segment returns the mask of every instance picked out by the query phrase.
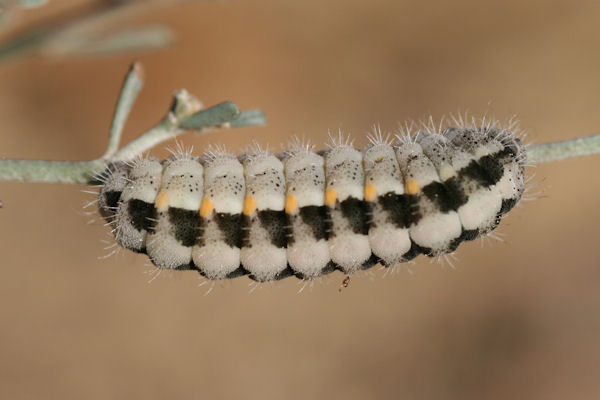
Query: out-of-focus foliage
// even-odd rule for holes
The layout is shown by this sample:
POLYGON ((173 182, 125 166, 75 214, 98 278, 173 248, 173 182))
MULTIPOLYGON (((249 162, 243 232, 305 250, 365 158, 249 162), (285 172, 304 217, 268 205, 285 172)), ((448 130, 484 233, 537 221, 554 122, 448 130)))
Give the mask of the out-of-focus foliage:
MULTIPOLYGON (((130 20, 152 10, 163 7, 171 7, 192 0, 113 0, 99 2, 90 10, 83 10, 63 19, 45 24, 41 24, 0 41, 0 62, 11 57, 32 52, 47 56, 59 57, 70 56, 104 56, 130 52, 137 52, 158 49, 173 44, 174 34, 168 26, 157 23, 139 26, 129 26, 130 20)), ((19 16, 23 9, 37 7, 49 3, 48 0, 0 0, 0 28, 13 27, 18 24, 19 16)))

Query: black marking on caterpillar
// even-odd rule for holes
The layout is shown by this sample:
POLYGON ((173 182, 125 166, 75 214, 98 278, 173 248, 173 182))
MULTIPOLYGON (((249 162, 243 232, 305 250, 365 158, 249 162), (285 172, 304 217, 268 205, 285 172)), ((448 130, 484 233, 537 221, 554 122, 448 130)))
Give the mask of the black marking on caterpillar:
POLYGON ((520 139, 511 130, 490 123, 437 129, 430 128, 399 136, 393 144, 377 132, 364 150, 356 150, 345 140, 333 141, 330 150, 314 152, 310 146, 299 144, 279 155, 259 150, 236 157, 221 151, 209 151, 199 158, 188 153, 176 154, 163 161, 148 159, 110 165, 100 179, 103 183, 99 195, 100 214, 110 223, 119 245, 137 252, 146 252, 157 267, 163 269, 193 269, 210 279, 228 279, 244 275, 259 281, 279 280, 291 276, 310 280, 338 269, 348 275, 379 264, 390 267, 411 260, 421 254, 436 257, 453 252, 460 244, 488 234, 500 223, 501 218, 517 204, 524 190, 525 151, 520 139))
POLYGON ((226 213, 215 213, 215 220, 220 231, 223 242, 233 248, 241 248, 243 240, 242 230, 240 228, 242 225, 243 220, 241 214, 235 214, 231 215, 226 213))
POLYGON ((174 207, 170 207, 168 211, 170 222, 174 228, 173 234, 177 241, 183 245, 183 246, 190 247, 194 245, 198 237, 198 230, 200 217, 197 211, 193 210, 187 210, 174 207))
POLYGON ((152 219, 153 220, 156 213, 155 212, 154 204, 145 202, 145 201, 137 199, 130 199, 127 205, 128 207, 128 212, 131 218, 131 221, 135 229, 139 231, 145 230, 150 231, 153 225, 152 219))
MULTIPOLYGON (((311 228, 315 240, 328 239, 328 231, 330 230, 329 221, 329 214, 326 206, 305 206, 300 209, 299 213, 303 223, 311 228)), ((289 242, 293 242, 293 236, 290 236, 289 242)))
POLYGON ((367 235, 369 226, 368 220, 369 206, 367 202, 351 197, 350 197, 340 203, 340 207, 343 216, 347 219, 352 230, 355 234, 367 235))

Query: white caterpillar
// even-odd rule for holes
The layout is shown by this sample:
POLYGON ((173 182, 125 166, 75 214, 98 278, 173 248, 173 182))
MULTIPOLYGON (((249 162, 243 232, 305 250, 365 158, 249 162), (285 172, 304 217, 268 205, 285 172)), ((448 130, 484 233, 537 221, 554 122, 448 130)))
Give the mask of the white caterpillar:
POLYGON ((370 144, 361 152, 342 140, 334 141, 329 150, 316 152, 300 144, 280 154, 258 151, 237 157, 222 151, 213 151, 197 157, 185 152, 176 154, 161 162, 152 158, 111 165, 103 175, 99 199, 100 212, 112 226, 116 241, 123 247, 147 254, 159 269, 195 269, 209 279, 226 279, 246 274, 258 281, 270 281, 293 275, 310 280, 338 268, 348 275, 376 264, 394 266, 422 254, 434 257, 453 252, 462 241, 475 239, 492 231, 502 218, 521 198, 524 188, 525 151, 520 139, 510 130, 490 124, 447 127, 439 132, 430 129, 399 136, 394 144, 377 134, 370 138, 370 144))

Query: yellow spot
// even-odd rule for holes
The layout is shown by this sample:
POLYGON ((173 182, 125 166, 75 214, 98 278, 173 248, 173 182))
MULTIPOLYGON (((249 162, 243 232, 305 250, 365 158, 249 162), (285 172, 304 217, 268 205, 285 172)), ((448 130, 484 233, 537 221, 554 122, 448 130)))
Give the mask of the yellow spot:
POLYGON ((407 194, 411 195, 419 193, 420 189, 419 185, 413 180, 407 180, 405 183, 405 190, 407 194))
POLYGON ((384 156, 380 156, 378 157, 377 157, 375 161, 378 162, 380 162, 384 160, 384 156))
POLYGON ((334 206, 337 199, 337 193, 334 189, 330 188, 329 187, 326 191, 325 196, 325 204, 328 206, 334 206))
POLYGON ((251 196, 247 196, 244 201, 244 205, 243 210, 244 215, 249 215, 253 214, 256 208, 256 203, 255 199, 251 196))
POLYGON ((376 194, 377 195, 375 186, 371 184, 366 184, 364 188, 364 196, 366 201, 372 201, 376 198, 376 194))
POLYGON ((155 202, 155 206, 158 211, 164 211, 167 209, 169 200, 168 196, 166 192, 160 192, 156 198, 155 202))
POLYGON ((297 209, 297 201, 296 197, 290 194, 286 196, 285 207, 285 211, 287 214, 291 214, 295 212, 297 209))
POLYGON ((211 214, 214 208, 214 206, 211 200, 205 197, 202 201, 200 209, 200 216, 205 218, 211 214))

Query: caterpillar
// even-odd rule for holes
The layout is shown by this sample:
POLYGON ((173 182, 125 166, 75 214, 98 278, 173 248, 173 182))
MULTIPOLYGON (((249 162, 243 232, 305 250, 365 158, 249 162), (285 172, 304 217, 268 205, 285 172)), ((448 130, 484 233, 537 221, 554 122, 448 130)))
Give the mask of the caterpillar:
POLYGON ((521 199, 524 189, 525 148, 512 127, 502 129, 496 122, 484 122, 403 132, 391 140, 379 131, 369 136, 369 144, 362 150, 354 148, 347 137, 332 139, 328 150, 318 151, 299 141, 283 152, 276 154, 258 148, 239 157, 217 148, 196 157, 187 151, 176 152, 162 162, 153 157, 111 164, 99 178, 102 182, 98 197, 99 211, 111 227, 117 243, 124 248, 147 255, 159 269, 196 270, 211 281, 246 275, 260 283, 294 276, 303 279, 313 279, 337 269, 348 275, 380 263, 388 268, 411 260, 420 254, 436 257, 454 252, 460 244, 489 234, 521 199))

